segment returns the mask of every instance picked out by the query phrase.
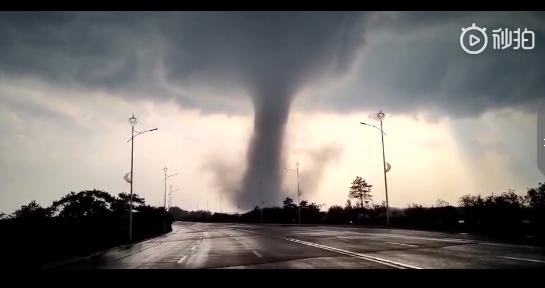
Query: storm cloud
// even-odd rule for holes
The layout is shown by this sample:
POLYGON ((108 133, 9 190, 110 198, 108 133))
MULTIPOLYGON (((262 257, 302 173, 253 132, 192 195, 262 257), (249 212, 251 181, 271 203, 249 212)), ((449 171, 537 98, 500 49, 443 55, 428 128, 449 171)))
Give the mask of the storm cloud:
POLYGON ((448 12, 434 13, 412 12, 390 12, 377 14, 374 20, 367 27, 367 42, 360 60, 355 66, 351 81, 335 91, 337 98, 329 97, 330 91, 324 92, 317 90, 313 95, 315 101, 311 102, 311 109, 321 109, 338 113, 342 111, 348 112, 360 110, 364 107, 375 110, 382 109, 393 113, 414 115, 420 113, 435 117, 476 117, 490 110, 507 108, 518 109, 534 113, 545 89, 545 70, 541 67, 545 60, 545 13, 507 12, 448 12), (527 28, 535 32, 535 48, 531 50, 493 50, 491 31, 498 28, 521 29, 527 28), (489 46, 481 55, 468 55, 460 48, 459 39, 462 27, 468 27, 473 23, 488 29, 489 46))
MULTIPOLYGON (((545 70, 541 67, 545 60, 545 13, 536 13, 376 12, 372 13, 336 12, 134 12, 121 13, 101 12, 51 12, 35 13, 1 12, 0 20, 0 77, 37 80, 72 89, 113 91, 124 97, 154 100, 174 100, 182 107, 229 114, 242 112, 240 103, 249 100, 254 111, 254 131, 247 148, 247 172, 235 183, 232 177, 218 179, 218 183, 230 183, 219 189, 242 190, 242 208, 254 207, 262 194, 266 203, 279 203, 285 127, 295 98, 302 94, 310 98, 301 108, 341 113, 382 108, 388 113, 411 114, 420 113, 450 117, 473 117, 492 109, 511 108, 534 112, 545 88, 545 70), (474 23, 489 27, 526 27, 536 32, 536 48, 532 51, 486 51, 480 55, 466 55, 457 44, 461 28, 474 23), (347 79, 342 86, 329 85, 345 75, 347 79)), ((0 95, 2 102, 23 106, 24 98, 17 101, 0 95)), ((224 164, 210 170, 215 174, 228 173, 224 164)))
POLYGON ((0 17, 0 75, 14 77, 33 77, 65 85, 78 85, 88 89, 124 89, 134 97, 156 98, 169 97, 177 99, 181 105, 226 113, 239 113, 235 100, 258 94, 260 79, 269 77, 270 86, 276 86, 272 75, 279 75, 294 83, 313 83, 308 108, 342 112, 381 107, 396 113, 430 112, 456 117, 477 115, 489 109, 509 106, 535 111, 535 101, 539 99, 544 88, 544 71, 540 65, 545 59, 545 12, 375 12, 371 13, 231 12, 62 12, 1 12, 0 17), (458 42, 461 27, 467 27, 474 22, 489 29, 503 27, 532 29, 536 34, 536 47, 533 51, 487 50, 479 55, 467 55, 460 48, 458 42), (348 69, 352 66, 351 82, 336 88, 334 96, 320 85, 330 82, 317 80, 348 69), (202 97, 193 91, 192 87, 220 90, 213 99, 202 97), (354 49, 361 49, 361 57, 354 59, 354 49), (362 45, 364 31, 367 45, 362 45), (266 64, 268 69, 259 69, 266 64))
POLYGON ((247 171, 242 184, 242 206, 247 208, 256 203, 258 193, 268 204, 280 201, 281 166, 284 130, 288 117, 292 100, 299 90, 311 81, 330 78, 348 71, 359 48, 363 43, 364 13, 312 13, 290 12, 228 13, 216 12, 212 13, 161 13, 113 14, 107 13, 5 14, 0 26, 4 36, 0 46, 0 50, 4 55, 0 68, 4 73, 42 77, 49 81, 107 89, 135 89, 149 91, 163 83, 170 85, 212 87, 219 91, 235 87, 251 96, 254 109, 254 133, 248 148, 247 171), (259 181, 259 193, 255 181, 259 181))

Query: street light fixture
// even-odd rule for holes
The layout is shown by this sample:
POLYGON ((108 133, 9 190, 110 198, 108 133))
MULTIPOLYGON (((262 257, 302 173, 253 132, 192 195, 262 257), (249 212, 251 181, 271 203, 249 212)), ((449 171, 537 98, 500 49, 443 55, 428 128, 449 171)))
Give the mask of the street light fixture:
POLYGON ((375 128, 383 133, 383 134, 387 136, 387 133, 381 130, 382 129, 374 125, 363 122, 360 122, 360 124, 361 124, 375 128))
POLYGON ((296 169, 283 168, 286 170, 293 171, 297 173, 297 187, 298 203, 298 223, 301 224, 301 197, 302 193, 299 187, 299 174, 298 169, 300 165, 299 162, 296 162, 296 169))
POLYGON ((388 186, 387 188, 387 173, 390 169, 390 165, 386 163, 385 158, 384 139, 384 135, 387 135, 386 134, 383 130, 383 119, 385 118, 385 114, 381 109, 377 115, 378 120, 379 118, 380 124, 380 128, 374 125, 361 122, 359 123, 361 124, 373 127, 377 129, 381 132, 382 150, 383 161, 383 165, 384 181, 385 185, 386 205, 386 218, 387 226, 391 225, 390 224, 389 217, 390 212, 389 211, 388 186))
POLYGON ((132 241, 132 234, 133 226, 132 222, 133 198, 133 180, 134 146, 134 139, 135 137, 144 133, 159 130, 156 128, 141 132, 135 131, 135 126, 138 121, 133 112, 133 115, 127 120, 131 126, 131 138, 127 142, 131 141, 131 167, 129 183, 130 183, 130 198, 129 203, 130 201, 129 218, 129 241, 132 241))

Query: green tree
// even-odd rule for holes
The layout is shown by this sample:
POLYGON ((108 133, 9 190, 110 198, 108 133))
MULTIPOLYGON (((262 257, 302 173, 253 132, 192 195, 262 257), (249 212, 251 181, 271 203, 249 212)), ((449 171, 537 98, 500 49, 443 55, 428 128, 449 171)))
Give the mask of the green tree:
POLYGON ((358 176, 352 181, 349 193, 349 198, 355 199, 359 201, 359 207, 362 209, 369 206, 369 204, 372 200, 371 189, 374 186, 369 184, 362 177, 358 176))

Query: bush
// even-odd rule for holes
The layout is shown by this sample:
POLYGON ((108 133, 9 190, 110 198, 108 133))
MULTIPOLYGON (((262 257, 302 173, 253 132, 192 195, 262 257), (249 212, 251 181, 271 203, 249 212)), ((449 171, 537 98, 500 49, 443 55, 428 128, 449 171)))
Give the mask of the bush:
MULTIPOLYGON (((128 226, 129 198, 123 192, 116 198, 103 191, 93 190, 76 193, 73 192, 54 202, 51 207, 43 208, 34 201, 22 206, 9 217, 0 220, 0 229, 2 233, 0 244, 3 249, 4 263, 12 266, 27 267, 31 265, 36 267, 68 257, 86 254, 128 242, 129 231, 128 226), (29 257, 36 261, 28 261, 29 257)), ((172 217, 162 209, 144 205, 143 199, 133 194, 136 206, 133 215, 133 241, 139 240, 171 231, 172 217)))

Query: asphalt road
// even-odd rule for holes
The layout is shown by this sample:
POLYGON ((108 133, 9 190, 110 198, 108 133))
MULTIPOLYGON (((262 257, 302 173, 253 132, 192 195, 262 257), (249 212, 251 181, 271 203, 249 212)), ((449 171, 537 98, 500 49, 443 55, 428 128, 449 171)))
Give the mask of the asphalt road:
POLYGON ((386 269, 453 268, 545 268, 545 249, 540 247, 515 245, 491 242, 471 235, 392 229, 376 229, 336 226, 260 225, 209 223, 175 222, 171 233, 134 244, 118 247, 89 256, 76 259, 57 265, 51 268, 164 268, 169 269, 192 268, 363 268, 386 269))

